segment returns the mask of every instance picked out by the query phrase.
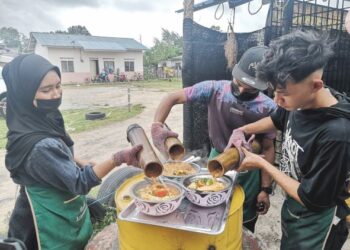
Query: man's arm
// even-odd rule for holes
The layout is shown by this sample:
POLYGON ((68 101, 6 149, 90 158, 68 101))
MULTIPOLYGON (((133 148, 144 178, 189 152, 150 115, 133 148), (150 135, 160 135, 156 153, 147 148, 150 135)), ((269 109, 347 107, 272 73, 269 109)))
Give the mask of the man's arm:
POLYGON ((183 89, 176 92, 172 93, 168 95, 164 98, 162 100, 158 106, 154 117, 154 122, 157 122, 164 123, 170 112, 173 106, 177 104, 182 104, 186 103, 187 100, 186 95, 184 90, 183 89))
POLYGON ((256 134, 265 133, 276 130, 276 128, 273 123, 271 118, 269 117, 265 117, 256 122, 245 125, 238 129, 242 129, 245 134, 256 134))
POLYGON ((297 191, 301 183, 286 175, 264 159, 258 155, 252 153, 242 147, 242 151, 243 151, 246 157, 245 158, 240 166, 237 171, 250 170, 258 168, 267 172, 285 192, 302 205, 304 205, 299 196, 297 191))
MULTIPOLYGON (((267 161, 272 164, 274 163, 274 147, 273 140, 266 138, 264 138, 262 142, 262 149, 263 147, 262 153, 267 161)), ((261 184, 261 187, 270 187, 272 182, 272 179, 268 173, 264 170, 262 170, 261 184)))

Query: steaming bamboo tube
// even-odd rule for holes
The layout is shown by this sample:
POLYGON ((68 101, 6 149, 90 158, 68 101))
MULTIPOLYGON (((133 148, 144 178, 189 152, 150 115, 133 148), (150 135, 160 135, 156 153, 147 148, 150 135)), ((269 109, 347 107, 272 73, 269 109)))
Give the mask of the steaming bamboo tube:
MULTIPOLYGON (((240 158, 239 151, 234 147, 233 147, 222 153, 213 159, 208 162, 208 169, 211 174, 215 177, 219 177, 223 176, 226 172, 235 168, 236 167, 238 167, 238 163, 240 162, 240 158)), ((259 143, 255 140, 254 140, 252 144, 252 149, 253 153, 260 153, 261 149, 261 147, 259 143)))
POLYGON ((144 170, 145 175, 148 177, 157 177, 161 175, 163 170, 163 166, 154 151, 149 141, 143 128, 137 124, 131 124, 127 129, 127 138, 130 143, 134 146, 135 145, 141 144, 143 147, 139 154, 140 167, 144 170))
POLYGON ((172 160, 178 160, 178 161, 182 160, 185 154, 185 149, 183 145, 179 139, 175 137, 170 137, 166 139, 165 144, 166 149, 169 156, 172 160))

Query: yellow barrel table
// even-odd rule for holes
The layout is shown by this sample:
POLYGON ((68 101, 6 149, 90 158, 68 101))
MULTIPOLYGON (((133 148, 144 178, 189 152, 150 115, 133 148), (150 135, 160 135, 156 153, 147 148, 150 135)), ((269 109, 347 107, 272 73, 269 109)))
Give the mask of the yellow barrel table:
MULTIPOLYGON (((238 250, 242 249, 242 229, 243 211, 244 191, 240 186, 236 186, 234 192, 225 228, 221 234, 215 235, 211 235, 175 229, 157 226, 124 221, 117 219, 118 229, 119 248, 122 250, 129 250, 133 249, 138 250, 202 250, 212 249, 221 250, 238 250)), ((131 201, 130 190, 133 184, 144 179, 144 174, 142 173, 126 180, 118 189, 115 196, 115 201, 118 213, 124 209, 131 201)))

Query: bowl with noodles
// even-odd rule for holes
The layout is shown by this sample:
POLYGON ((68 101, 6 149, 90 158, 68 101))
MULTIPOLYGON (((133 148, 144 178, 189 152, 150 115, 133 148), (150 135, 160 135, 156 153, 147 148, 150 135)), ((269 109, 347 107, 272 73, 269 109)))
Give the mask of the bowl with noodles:
POLYGON ((213 207, 221 204, 228 200, 231 194, 233 183, 232 179, 226 176, 223 176, 218 178, 214 178, 209 174, 199 174, 192 176, 188 177, 183 180, 183 186, 185 190, 185 195, 190 202, 196 205, 203 207, 213 207))
POLYGON ((163 165, 163 170, 162 175, 167 178, 173 180, 182 182, 183 178, 184 178, 197 174, 200 172, 201 168, 200 166, 194 163, 190 163, 179 161, 168 161, 170 162, 165 162, 163 165))
POLYGON ((131 193, 134 198, 135 204, 139 211, 145 214, 153 216, 160 216, 168 214, 176 210, 180 206, 181 202, 184 197, 184 190, 180 184, 170 180, 164 180, 163 184, 156 181, 153 182, 144 180, 135 184, 131 189, 131 193))

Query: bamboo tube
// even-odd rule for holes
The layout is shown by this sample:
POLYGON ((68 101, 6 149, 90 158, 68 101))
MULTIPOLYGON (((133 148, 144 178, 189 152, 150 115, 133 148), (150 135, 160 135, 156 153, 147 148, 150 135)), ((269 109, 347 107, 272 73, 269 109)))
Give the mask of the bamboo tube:
POLYGON ((178 138, 174 137, 170 137, 166 139, 165 144, 166 149, 169 156, 172 160, 176 160, 178 161, 182 160, 185 154, 185 149, 183 145, 178 138))
MULTIPOLYGON (((185 154, 185 149, 183 145, 179 139, 175 137, 168 137, 165 141, 165 147, 169 156, 172 160, 178 160, 178 161, 182 160, 185 154)), ((167 130, 171 131, 170 127, 166 124, 164 124, 164 128, 169 129, 167 130)))
MULTIPOLYGON (((239 152, 235 147, 232 147, 208 162, 208 169, 211 174, 215 177, 219 177, 223 176, 226 172, 235 168, 238 168, 238 165, 240 161, 240 157, 239 152)), ((254 140, 252 144, 252 152, 255 153, 260 153, 261 149, 261 147, 259 143, 255 140, 254 140)))
POLYGON ((130 143, 134 146, 135 145, 141 144, 143 147, 139 154, 140 167, 144 170, 145 175, 148 177, 157 177, 161 175, 163 170, 163 166, 154 151, 149 141, 143 128, 137 124, 131 124, 127 129, 127 138, 130 143))

